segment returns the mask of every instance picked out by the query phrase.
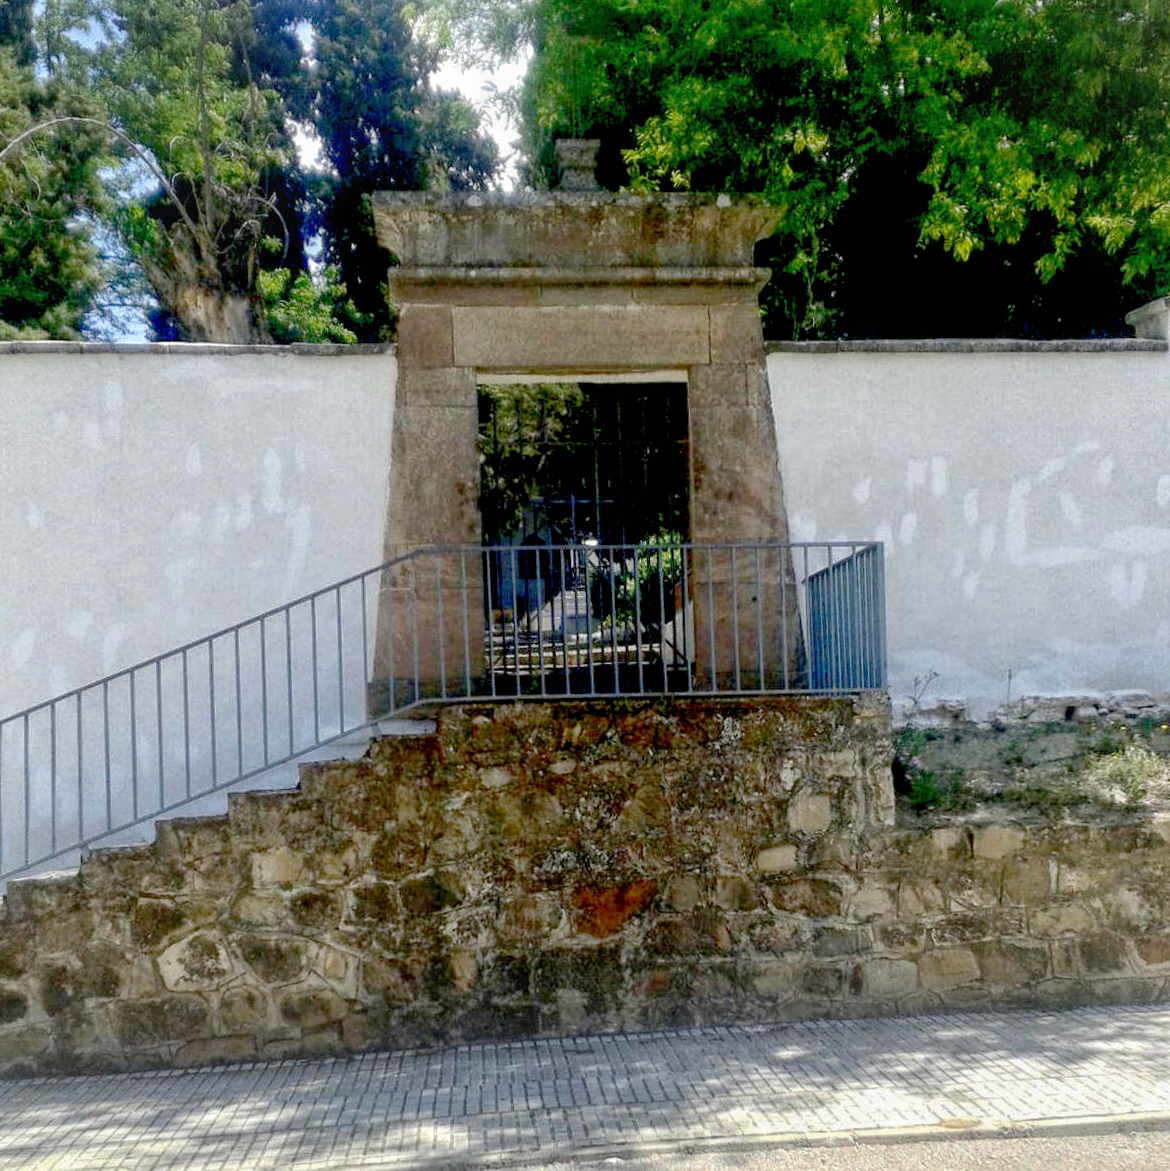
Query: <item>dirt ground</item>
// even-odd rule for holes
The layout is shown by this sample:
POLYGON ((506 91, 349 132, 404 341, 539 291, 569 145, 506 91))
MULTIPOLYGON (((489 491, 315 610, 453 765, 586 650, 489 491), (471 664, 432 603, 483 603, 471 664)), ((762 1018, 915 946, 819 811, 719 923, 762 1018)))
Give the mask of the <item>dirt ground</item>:
POLYGON ((895 784, 903 820, 916 820, 933 815, 1000 810, 1018 815, 1104 816, 1170 809, 1170 724, 1163 718, 1032 724, 1024 723, 993 727, 969 724, 950 729, 908 725, 895 733, 895 784))

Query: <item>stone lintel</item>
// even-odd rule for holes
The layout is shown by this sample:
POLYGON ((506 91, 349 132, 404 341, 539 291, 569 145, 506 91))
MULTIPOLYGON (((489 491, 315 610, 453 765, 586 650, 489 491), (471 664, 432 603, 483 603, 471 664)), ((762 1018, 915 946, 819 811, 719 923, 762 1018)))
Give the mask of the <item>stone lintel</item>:
POLYGON ((458 366, 490 370, 540 369, 569 371, 692 366, 710 362, 710 313, 704 305, 626 306, 490 307, 452 308, 454 360, 458 366))
POLYGON ((748 285, 757 293, 769 279, 772 270, 747 266, 678 266, 644 267, 635 266, 521 267, 396 266, 389 269, 388 276, 392 285, 484 285, 488 286, 624 284, 641 285, 748 285))

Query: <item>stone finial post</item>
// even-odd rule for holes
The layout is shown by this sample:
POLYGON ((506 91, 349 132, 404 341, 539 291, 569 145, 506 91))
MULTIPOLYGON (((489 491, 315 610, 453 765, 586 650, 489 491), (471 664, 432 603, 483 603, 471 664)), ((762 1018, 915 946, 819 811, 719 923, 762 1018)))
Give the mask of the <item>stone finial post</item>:
POLYGON ((596 165, 600 144, 600 139, 558 139, 555 145, 556 157, 561 170, 559 189, 563 191, 584 192, 601 190, 596 179, 596 165))

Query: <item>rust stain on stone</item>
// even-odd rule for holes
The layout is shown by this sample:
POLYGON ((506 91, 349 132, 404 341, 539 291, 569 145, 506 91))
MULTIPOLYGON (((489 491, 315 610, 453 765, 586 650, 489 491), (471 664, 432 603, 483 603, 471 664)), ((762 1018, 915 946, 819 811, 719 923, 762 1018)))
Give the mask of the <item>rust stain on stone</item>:
POLYGON ((578 887, 573 896, 573 904, 581 913, 577 922, 581 931, 599 938, 614 934, 633 916, 647 907, 657 892, 656 880, 643 879, 608 888, 589 886, 578 887))

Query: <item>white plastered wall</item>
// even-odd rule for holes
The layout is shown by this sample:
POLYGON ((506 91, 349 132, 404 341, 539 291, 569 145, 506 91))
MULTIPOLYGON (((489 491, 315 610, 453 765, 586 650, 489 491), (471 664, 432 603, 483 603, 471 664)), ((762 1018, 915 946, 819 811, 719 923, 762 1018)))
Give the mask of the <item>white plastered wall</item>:
POLYGON ((17 711, 376 564, 381 560, 396 369, 394 354, 369 348, 354 352, 227 351, 222 347, 46 347, 0 355, 0 716, 17 711))
POLYGON ((1023 694, 1063 695, 1119 689, 1170 691, 1170 361, 1165 352, 1085 347, 1070 351, 982 348, 970 353, 787 349, 767 357, 783 480, 792 539, 879 539, 886 543, 886 591, 891 688, 896 698, 913 692, 915 679, 937 671, 931 693, 965 699, 975 716, 1023 694))

